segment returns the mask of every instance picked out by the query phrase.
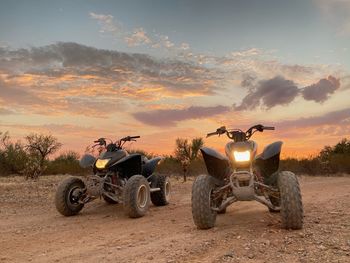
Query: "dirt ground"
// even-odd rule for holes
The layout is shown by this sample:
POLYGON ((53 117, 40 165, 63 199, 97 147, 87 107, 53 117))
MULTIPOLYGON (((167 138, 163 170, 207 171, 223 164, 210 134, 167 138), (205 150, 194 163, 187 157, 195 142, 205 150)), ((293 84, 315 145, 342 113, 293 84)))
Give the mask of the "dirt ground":
POLYGON ((72 217, 62 217, 56 210, 53 203, 54 194, 58 183, 64 176, 43 177, 37 182, 25 181, 20 177, 0 178, 0 262, 159 262, 331 262, 350 262, 350 177, 300 177, 305 213, 303 230, 289 231, 280 229, 279 214, 270 214, 264 205, 253 202, 236 203, 229 207, 226 214, 218 216, 216 227, 209 230, 197 230, 193 223, 191 212, 191 194, 192 179, 185 184, 173 177, 172 182, 173 187, 171 204, 165 207, 157 207, 153 206, 145 217, 137 219, 126 218, 120 205, 109 205, 100 199, 86 205, 79 215, 72 217))

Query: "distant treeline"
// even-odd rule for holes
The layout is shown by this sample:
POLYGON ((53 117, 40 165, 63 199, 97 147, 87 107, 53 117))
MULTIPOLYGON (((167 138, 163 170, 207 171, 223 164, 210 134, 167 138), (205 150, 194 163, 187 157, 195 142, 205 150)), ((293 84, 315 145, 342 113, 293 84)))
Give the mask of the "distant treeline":
POLYGON ((317 156, 306 158, 298 159, 292 158, 288 158, 281 160, 281 164, 280 166, 282 170, 288 170, 292 171, 297 174, 322 175, 328 175, 344 173, 350 174, 350 141, 344 138, 334 146, 325 146, 320 152, 317 156))
MULTIPOLYGON (((79 165, 79 154, 72 151, 64 152, 57 157, 50 160, 48 157, 60 148, 61 145, 56 138, 50 135, 32 134, 25 137, 26 143, 16 142, 12 142, 8 133, 0 133, 0 175, 4 175, 19 174, 28 177, 36 178, 40 175, 70 174, 81 175, 91 173, 91 169, 82 169, 79 165)), ((343 139, 334 146, 327 146, 316 156, 301 159, 289 158, 281 160, 280 165, 280 170, 289 170, 297 174, 322 175, 331 175, 343 173, 350 174, 350 141, 347 139, 343 139)), ((202 138, 195 138, 190 142, 185 139, 177 139, 175 143, 174 155, 165 156, 158 166, 158 172, 177 175, 183 175, 185 171, 187 176, 193 176, 207 172, 203 160, 199 152, 200 147, 204 144, 202 138)), ((129 153, 141 153, 151 159, 154 155, 140 150, 133 150, 129 153)))

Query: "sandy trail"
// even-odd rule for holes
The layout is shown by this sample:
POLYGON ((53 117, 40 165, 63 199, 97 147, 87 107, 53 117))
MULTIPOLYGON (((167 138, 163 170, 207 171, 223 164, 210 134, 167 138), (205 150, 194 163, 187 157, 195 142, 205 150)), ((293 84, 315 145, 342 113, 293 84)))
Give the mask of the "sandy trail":
POLYGON ((165 207, 156 207, 152 205, 148 215, 139 219, 129 219, 124 215, 121 205, 109 205, 100 200, 87 204, 79 215, 66 218, 57 213, 53 204, 54 193, 58 183, 64 177, 54 176, 40 178, 38 183, 24 181, 21 177, 0 178, 0 262, 169 262, 341 262, 350 262, 350 177, 300 177, 305 213, 304 230, 290 231, 280 229, 279 215, 269 213, 266 207, 254 202, 243 202, 230 205, 226 214, 218 216, 216 227, 209 230, 197 230, 193 223, 191 212, 191 180, 185 183, 172 178, 173 189, 171 204, 165 207))

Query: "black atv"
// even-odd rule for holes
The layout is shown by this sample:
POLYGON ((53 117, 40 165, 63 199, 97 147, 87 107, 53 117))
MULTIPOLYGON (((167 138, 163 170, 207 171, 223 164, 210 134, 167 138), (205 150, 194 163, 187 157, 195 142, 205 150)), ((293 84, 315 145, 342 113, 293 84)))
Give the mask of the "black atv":
POLYGON ((71 216, 76 214, 83 208, 85 204, 97 198, 101 197, 108 203, 112 204, 123 203, 125 212, 130 217, 135 218, 144 216, 148 210, 150 205, 150 201, 157 206, 163 206, 168 204, 170 195, 170 182, 167 176, 156 174, 154 172, 161 158, 157 157, 149 160, 140 154, 130 154, 123 148, 124 142, 134 141, 141 136, 128 136, 115 142, 111 142, 107 145, 105 138, 101 138, 95 141, 93 147, 98 146, 103 150, 97 159, 93 156, 89 154, 85 154, 80 161, 80 166, 84 168, 93 167, 93 175, 89 175, 84 181, 77 177, 70 177, 61 182, 56 193, 55 202, 57 210, 64 216, 71 216))
POLYGON ((274 130, 274 127, 269 127, 261 125, 255 125, 245 132, 239 129, 235 129, 229 130, 222 126, 214 132, 207 135, 208 136, 225 134, 233 141, 228 142, 225 148, 226 157, 212 149, 204 147, 201 150, 209 175, 202 175, 198 176, 193 184, 192 191, 192 213, 194 222, 199 229, 207 229, 213 227, 218 213, 225 213, 228 206, 237 201, 257 201, 267 206, 270 212, 281 212, 281 221, 284 228, 298 229, 302 228, 303 222, 303 208, 301 195, 297 177, 291 171, 279 171, 279 164, 282 142, 275 142, 267 146, 261 154, 257 155, 257 145, 254 141, 250 140, 251 136, 257 131, 262 132, 265 130, 274 130))

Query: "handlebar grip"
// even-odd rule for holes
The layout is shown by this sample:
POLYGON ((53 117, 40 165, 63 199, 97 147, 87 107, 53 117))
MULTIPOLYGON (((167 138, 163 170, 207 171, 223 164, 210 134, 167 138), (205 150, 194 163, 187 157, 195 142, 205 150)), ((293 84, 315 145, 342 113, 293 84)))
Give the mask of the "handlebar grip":
POLYGON ((99 143, 100 141, 99 140, 95 140, 94 143, 99 143))
POLYGON ((208 137, 215 135, 217 135, 217 132, 211 132, 213 133, 208 133, 207 136, 208 137))
POLYGON ((275 130, 275 127, 269 126, 264 126, 263 129, 266 130, 275 130))
POLYGON ((139 138, 141 137, 139 136, 130 136, 130 138, 134 139, 139 138))

